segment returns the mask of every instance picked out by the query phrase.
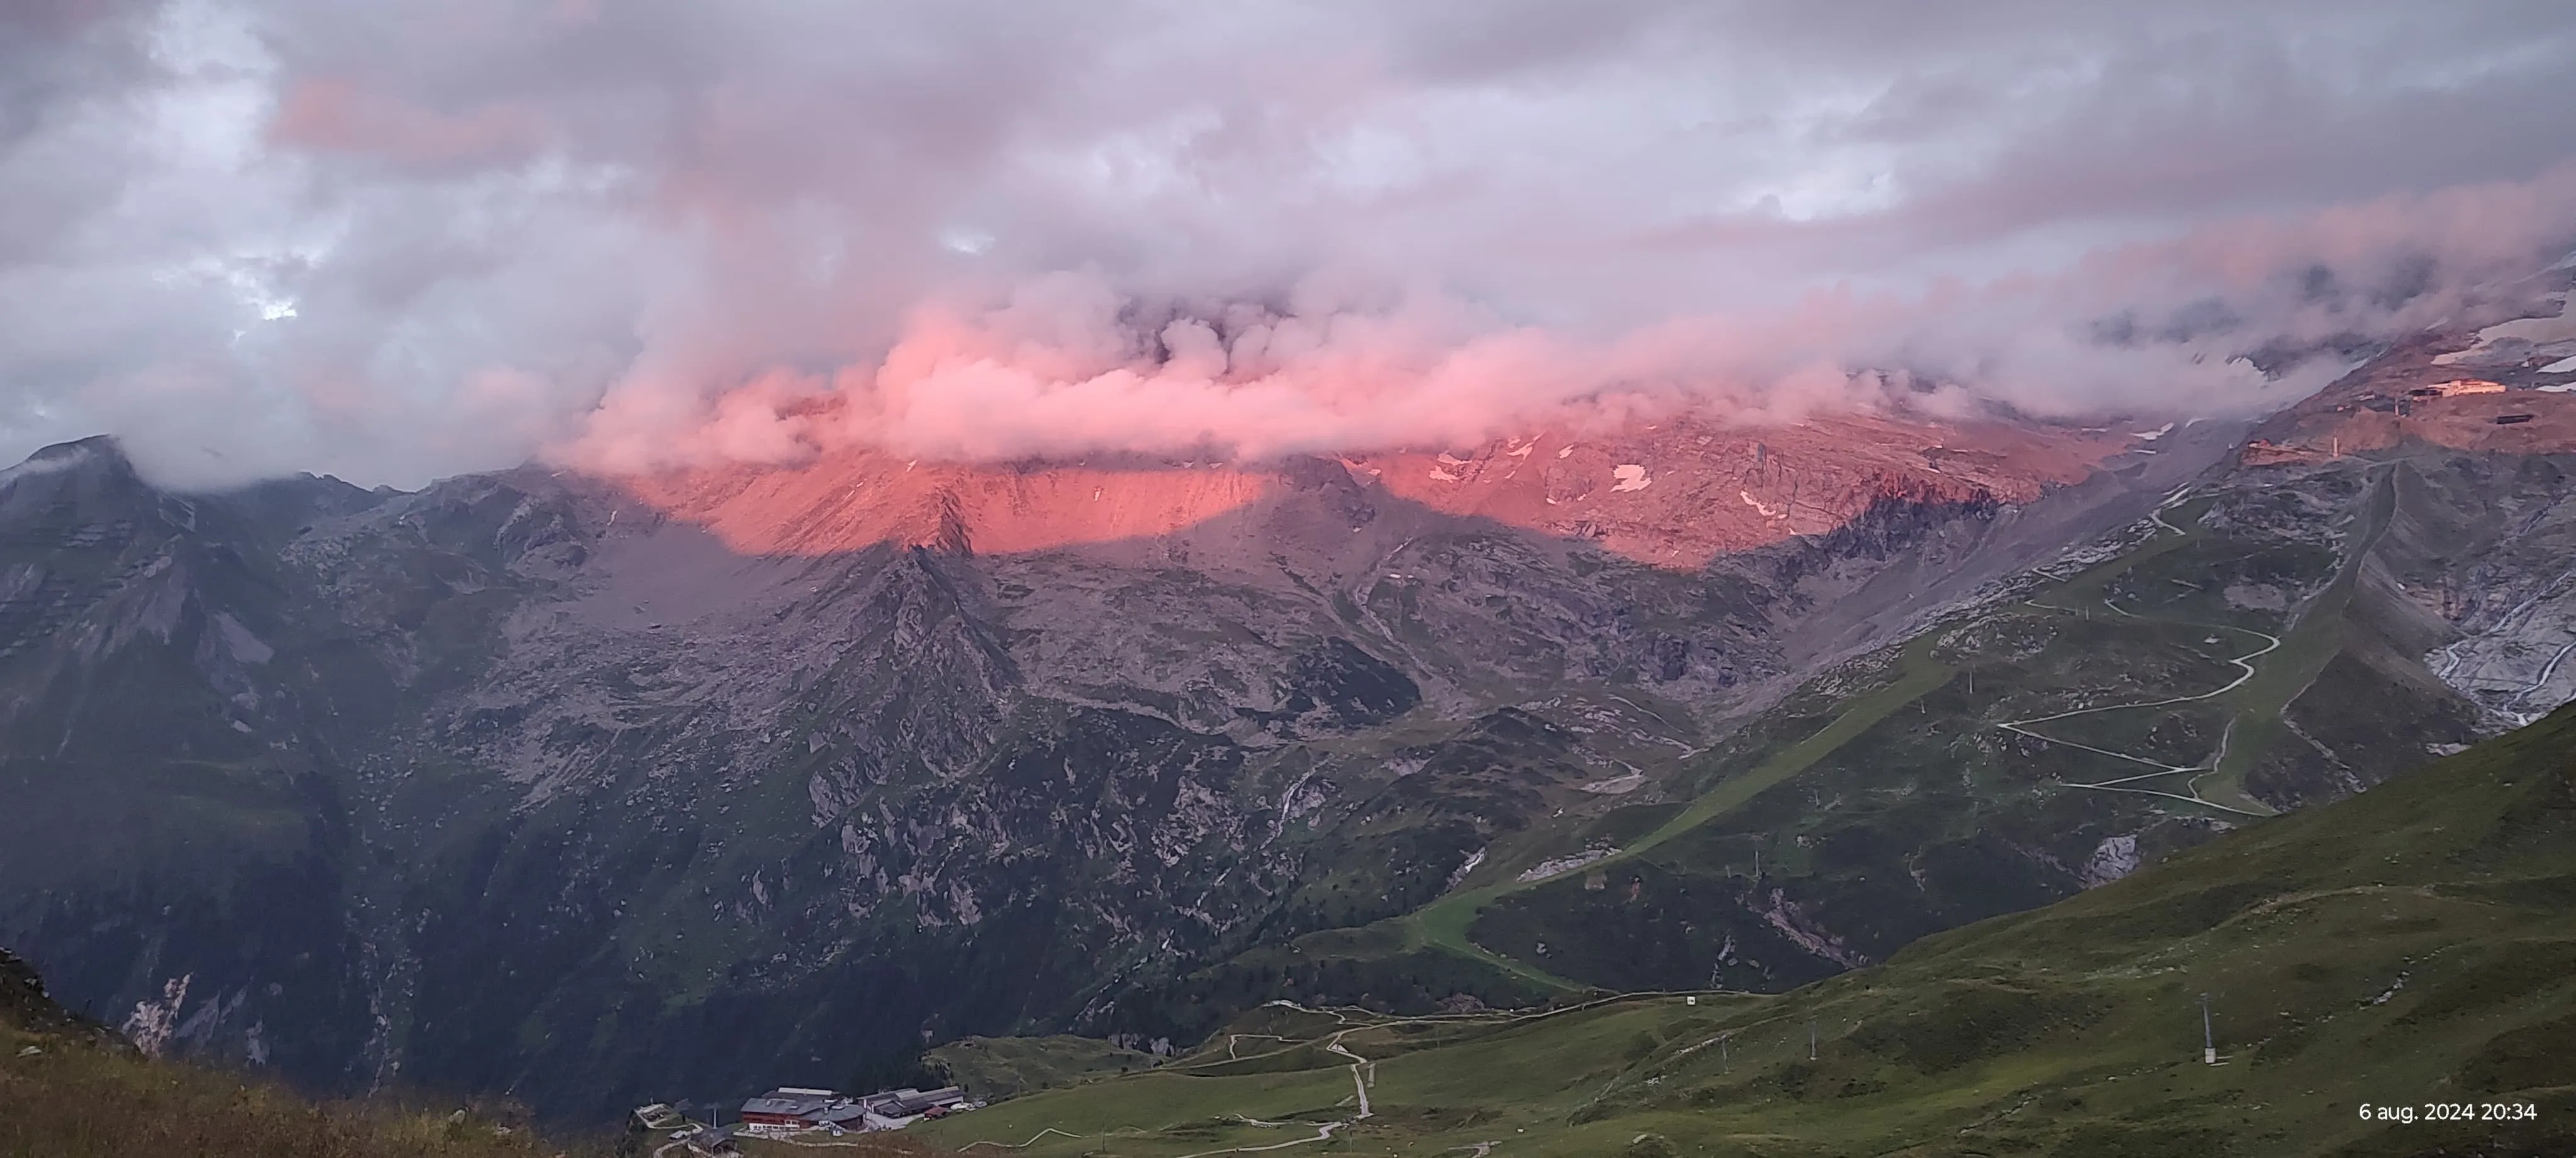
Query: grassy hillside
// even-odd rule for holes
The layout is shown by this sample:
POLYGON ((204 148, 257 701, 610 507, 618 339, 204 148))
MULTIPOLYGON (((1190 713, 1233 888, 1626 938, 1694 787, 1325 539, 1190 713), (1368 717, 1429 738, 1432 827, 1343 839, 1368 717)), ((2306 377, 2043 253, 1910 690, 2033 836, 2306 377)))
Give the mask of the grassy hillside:
POLYGON ((948 1078, 978 1098, 1003 1098, 1065 1085, 1093 1077, 1148 1069, 1163 1060, 1149 1053, 1120 1047, 1103 1040, 1073 1036, 1040 1037, 968 1037, 928 1051, 927 1059, 947 1072, 948 1078))
POLYGON ((398 1108, 390 1105, 315 1104, 276 1086, 250 1083, 209 1069, 148 1059, 111 1033, 68 1014, 48 998, 31 968, 0 950, 0 1156, 41 1155, 51 1158, 495 1158, 608 1153, 606 1147, 573 1147, 537 1137, 520 1115, 398 1108))
POLYGON ((2353 799, 2257 823, 2131 877, 2048 907, 1928 937, 1880 964, 1781 995, 1637 995, 1545 1012, 1408 1018, 1271 1006, 1246 1016, 1189 1057, 1154 1071, 1023 1097, 933 1128, 936 1141, 1025 1143, 1025 1154, 1182 1156, 1317 1138, 1317 1149, 1351 1153, 1555 1155, 1903 1155, 2232 1156, 2564 1155, 2576 1153, 2576 706, 2522 730, 2402 776, 2353 799), (2383 1122, 2362 1117, 2366 1105, 2422 1116, 2426 1102, 2529 1107, 2530 1122, 2383 1122), (2202 994, 2223 1060, 2202 1064, 2202 994))

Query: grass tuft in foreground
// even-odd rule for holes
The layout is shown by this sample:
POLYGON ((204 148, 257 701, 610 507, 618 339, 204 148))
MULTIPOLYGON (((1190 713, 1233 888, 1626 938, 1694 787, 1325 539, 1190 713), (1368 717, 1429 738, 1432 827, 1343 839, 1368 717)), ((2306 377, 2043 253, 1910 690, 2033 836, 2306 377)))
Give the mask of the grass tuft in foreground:
POLYGON ((382 1103, 316 1103, 278 1086, 196 1066, 150 1059, 107 1030, 68 1014, 47 997, 32 968, 0 950, 0 1156, 40 1155, 50 1158, 504 1158, 606 1155, 609 1145, 567 1145, 539 1137, 519 1112, 486 1108, 433 1110, 382 1103))

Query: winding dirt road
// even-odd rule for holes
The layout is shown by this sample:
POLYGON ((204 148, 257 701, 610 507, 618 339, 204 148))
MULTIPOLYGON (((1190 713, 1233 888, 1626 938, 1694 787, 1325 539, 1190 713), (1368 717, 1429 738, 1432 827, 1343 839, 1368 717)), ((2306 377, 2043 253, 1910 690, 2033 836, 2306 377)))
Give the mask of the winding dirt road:
MULTIPOLYGON (((2110 750, 2033 731, 2030 726, 2107 712, 2158 708, 2209 700, 2228 694, 2254 679, 2257 673, 2252 661, 2281 648, 2281 638, 2251 629, 2201 621, 2172 620, 2178 625, 2250 636, 2263 642, 2258 648, 2226 659, 2241 670, 2233 680, 2209 692, 2137 702, 2096 706, 2001 723, 1995 726, 2019 735, 2144 766, 2152 770, 2129 776, 2089 782, 2059 780, 2060 786, 2099 791, 2127 792, 2179 800, 2247 817, 2263 817, 2273 813, 2252 811, 2211 800, 2200 794, 2199 781, 2219 768, 2235 728, 2232 718, 2223 732, 2216 751, 2202 763, 2185 767, 2140 755, 2110 750), (2185 793, 2133 786, 2138 782, 2182 775, 2185 793)), ((2164 512, 2190 499, 2188 492, 2169 499, 2150 516, 2156 527, 2186 538, 2190 533, 2164 519, 2164 512)), ((2110 611, 2131 619, 2140 618, 2105 595, 2099 601, 2110 611)), ((2026 606, 2080 616, 2081 610, 2032 601, 2026 606)))
MULTIPOLYGON (((1348 1117, 1323 1123, 1269 1121, 1235 1114, 1237 1124, 1259 1127, 1313 1126, 1315 1134, 1262 1145, 1229 1147, 1186 1154, 1179 1158, 1216 1158, 1220 1155, 1268 1152, 1332 1140, 1335 1134, 1375 1116, 1369 1091, 1375 1080, 1376 1061, 1359 1055, 1342 1043, 1345 1036, 1363 1029, 1470 1023, 1510 1025, 1579 1013, 1605 1005, 1644 999, 1715 996, 1715 991, 1657 992, 1621 994, 1529 1013, 1471 1014, 1385 1018, 1359 1011, 1366 1020, 1354 1021, 1350 1011, 1332 1008, 1316 1009, 1282 999, 1264 1005, 1332 1019, 1338 1028, 1320 1038, 1294 1038, 1265 1034, 1231 1034, 1228 1039, 1227 1059, 1195 1063, 1175 1063, 1174 1068, 1183 1071, 1273 1055, 1320 1042, 1323 1050, 1349 1060, 1356 1111, 1348 1117), (1283 1043, 1279 1049, 1243 1057, 1235 1051, 1238 1040, 1261 1038, 1283 1043)), ((958 1147, 962 1151, 985 1147, 1003 1150, 1025 1149, 1050 1135, 1071 1139, 1092 1137, 1049 1127, 1018 1143, 979 1139, 958 1147)), ((1500 1142, 1482 1142, 1473 1147, 1478 1157, 1487 1153, 1500 1142)), ((1124 1128, 1107 1133, 1122 1136, 1135 1132, 1124 1128)))

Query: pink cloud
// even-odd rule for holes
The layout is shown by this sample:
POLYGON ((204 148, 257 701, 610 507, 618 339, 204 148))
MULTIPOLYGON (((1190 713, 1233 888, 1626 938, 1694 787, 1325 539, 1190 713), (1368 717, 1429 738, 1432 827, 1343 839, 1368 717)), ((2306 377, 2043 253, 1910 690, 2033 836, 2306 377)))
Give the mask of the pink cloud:
POLYGON ((2329 358, 2280 377, 2246 360, 2265 344, 2406 331, 2482 303, 2492 280, 2530 267, 2549 241, 2576 228, 2576 168, 2562 167, 2532 181, 2391 197, 2303 216, 2248 218, 2214 224, 2174 240, 2101 249, 2054 273, 2020 273, 1979 284, 1946 279, 1915 293, 1823 289, 1771 309, 1689 314, 1605 336, 1510 322, 1451 297, 1415 292, 1386 305, 1343 307, 1353 296, 1306 288, 1303 311, 1232 302, 1191 309, 1123 293, 1100 272, 1039 275, 977 308, 954 299, 917 308, 882 357, 845 363, 826 376, 765 370, 741 387, 698 395, 657 382, 612 389, 583 436, 557 448, 566 459, 627 469, 728 459, 774 463, 854 444, 941 459, 984 460, 1121 451, 1241 457, 1474 444, 1535 423, 1571 427, 1687 409, 1723 422, 1774 424, 1829 412, 1903 408, 1951 416, 1998 404, 2047 415, 2256 413, 2291 401, 2342 369, 2329 358), (2401 299, 2319 295, 2305 272, 2323 268, 2362 284, 2385 277, 2439 253, 2441 274, 2401 299), (2103 318, 2131 314, 2150 332, 2213 300, 2241 320, 2216 330, 2120 342, 2102 337, 2103 318))
POLYGON ((342 77, 319 76, 304 79, 283 95, 269 131, 275 143, 286 148, 347 153, 375 157, 399 169, 420 172, 452 171, 526 156, 540 144, 541 120, 529 110, 497 104, 482 105, 463 112, 449 112, 406 103, 342 77))
POLYGON ((2239 413, 2278 405, 2332 366, 2267 364, 2496 307, 2494 285, 2549 260, 2571 221, 2576 19, 2416 6, 1890 6, 1864 21, 1816 21, 1800 7, 1624 0, 1583 10, 1271 5, 753 5, 205 0, 94 5, 51 1, 0 29, 0 353, 4 432, 21 449, 106 428, 195 485, 307 468, 402 484, 549 455, 626 469, 696 461, 776 462, 855 443, 974 458, 1126 449, 1243 454, 1469 441, 1525 421, 1585 423, 1688 406, 1740 423, 1876 408, 2239 413))

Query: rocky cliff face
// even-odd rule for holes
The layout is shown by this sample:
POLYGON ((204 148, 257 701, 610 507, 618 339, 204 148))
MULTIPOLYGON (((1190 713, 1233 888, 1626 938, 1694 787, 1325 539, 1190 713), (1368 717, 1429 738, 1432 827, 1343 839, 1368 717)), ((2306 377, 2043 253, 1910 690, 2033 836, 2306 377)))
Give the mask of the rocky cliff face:
MULTIPOLYGON (((932 1039, 1037 1028, 1132 1029, 1149 993, 1224 1003, 1276 995, 1193 990, 1193 973, 1310 934, 1411 911, 1505 849, 1538 850, 1583 823, 1690 795, 1693 760, 1807 672, 1909 634, 2078 542, 2133 523, 2237 440, 2210 426, 2143 443, 2117 430, 1858 421, 1760 434, 1671 424, 1621 437, 1534 435, 1464 452, 1270 464, 1086 463, 973 468, 856 455, 789 469, 606 480, 520 469, 394 494, 307 477, 214 497, 159 493, 103 441, 50 449, 0 478, 0 939, 25 946, 70 997, 157 1047, 233 1056, 337 1088, 396 1082, 508 1091, 562 1115, 778 1081, 830 1082, 932 1039)), ((1455 961, 1410 981, 1428 1001, 1510 980, 1455 961)))
POLYGON ((2563 285, 2531 307, 2535 315, 2470 332, 2435 332, 2404 344, 2263 425, 2243 459, 2246 470, 2293 481, 2333 478, 2361 462, 2391 461, 2391 533, 2377 552, 2371 582, 2398 621, 2396 649, 2428 663, 2434 676, 2504 722, 2529 722, 2576 695, 2576 666, 2564 661, 2576 646, 2576 572, 2567 565, 2576 516, 2565 504, 2576 456, 2576 330, 2563 285))

